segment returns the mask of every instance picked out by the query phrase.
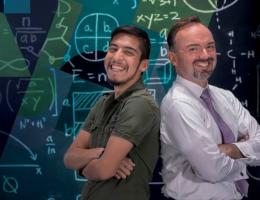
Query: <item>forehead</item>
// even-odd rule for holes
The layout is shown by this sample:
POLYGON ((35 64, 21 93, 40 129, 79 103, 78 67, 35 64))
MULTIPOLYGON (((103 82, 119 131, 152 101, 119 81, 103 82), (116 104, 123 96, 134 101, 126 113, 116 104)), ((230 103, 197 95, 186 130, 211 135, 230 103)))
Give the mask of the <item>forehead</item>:
POLYGON ((176 35, 175 39, 176 45, 183 44, 187 44, 185 45, 192 44, 206 44, 212 42, 214 42, 214 39, 212 34, 209 29, 205 26, 201 24, 191 24, 182 28, 176 35))
POLYGON ((125 33, 120 33, 116 35, 115 35, 111 41, 110 44, 111 46, 111 44, 121 46, 126 46, 131 47, 136 49, 140 49, 140 44, 141 42, 139 38, 133 35, 132 35, 125 33))

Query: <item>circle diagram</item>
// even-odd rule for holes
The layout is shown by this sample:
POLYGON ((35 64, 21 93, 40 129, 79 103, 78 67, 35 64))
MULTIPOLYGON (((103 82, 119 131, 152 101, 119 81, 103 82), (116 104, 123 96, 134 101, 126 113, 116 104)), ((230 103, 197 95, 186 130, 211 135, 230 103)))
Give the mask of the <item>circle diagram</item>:
POLYGON ((108 47, 109 42, 111 33, 114 28, 118 27, 118 22, 115 17, 109 14, 99 13, 94 13, 86 16, 81 20, 76 28, 75 35, 75 44, 76 50, 79 55, 86 60, 91 61, 102 61, 104 58, 104 54, 100 54, 99 52, 106 52, 108 47))

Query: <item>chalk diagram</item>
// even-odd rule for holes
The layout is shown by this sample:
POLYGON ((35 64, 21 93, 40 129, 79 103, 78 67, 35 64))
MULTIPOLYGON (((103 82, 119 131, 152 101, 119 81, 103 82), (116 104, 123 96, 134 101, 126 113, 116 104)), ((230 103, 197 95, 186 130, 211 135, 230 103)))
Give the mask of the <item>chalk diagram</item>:
POLYGON ((173 76, 173 72, 172 67, 168 59, 164 58, 159 58, 161 59, 151 59, 150 61, 149 68, 153 69, 152 73, 153 72, 157 72, 159 74, 153 74, 147 70, 146 69, 144 79, 144 83, 148 85, 157 85, 166 84, 171 80, 173 76), (160 76, 157 75, 160 74, 160 76))
MULTIPOLYGON (((137 5, 137 0, 132 0, 133 5, 129 8, 133 9, 136 9, 137 5)), ((118 6, 119 5, 119 1, 117 0, 113 0, 113 5, 117 5, 118 6)), ((120 1, 120 3, 121 3, 121 2, 120 1)))
POLYGON ((31 62, 27 59, 23 58, 17 58, 15 59, 14 59, 8 62, 1 60, 0 61, 0 71, 4 70, 5 68, 9 68, 14 71, 24 71, 28 68, 27 67, 26 65, 30 65, 28 64, 31 62), (19 62, 21 65, 19 66, 22 66, 22 67, 15 66, 15 65, 19 65, 19 62), (25 63, 27 64, 25 65, 23 67, 22 65, 25 63))
POLYGON ((22 21, 22 27, 16 27, 15 30, 16 30, 15 35, 16 43, 19 44, 19 48, 23 51, 26 51, 37 57, 39 56, 39 53, 40 49, 39 48, 36 52, 35 46, 37 46, 40 35, 45 35, 46 33, 46 31, 41 28, 43 27, 32 27, 31 24, 31 19, 28 17, 24 17, 22 21))
POLYGON ((106 52, 108 47, 108 44, 110 39, 110 35, 113 29, 119 26, 119 24, 116 18, 109 14, 101 13, 94 13, 89 15, 88 15, 83 18, 82 19, 77 26, 75 32, 75 47, 78 54, 82 56, 83 59, 90 61, 101 61, 104 59, 103 54, 101 57, 98 52, 101 51, 106 52), (94 57, 93 59, 93 55, 94 53, 94 57), (89 54, 90 56, 87 55, 89 54))
POLYGON ((12 193, 17 194, 18 192, 19 186, 19 182, 17 177, 12 173, 10 173, 10 170, 13 169, 17 170, 17 168, 22 169, 30 169, 30 168, 34 169, 34 173, 37 175, 42 175, 41 168, 39 164, 37 164, 37 154, 29 147, 22 141, 20 139, 13 135, 0 130, 0 134, 5 135, 9 137, 9 147, 13 149, 11 151, 6 150, 5 152, 10 152, 14 153, 14 150, 18 152, 19 152, 20 156, 13 156, 9 154, 7 155, 3 154, 1 158, 0 164, 1 178, 0 176, 1 183, 0 181, 1 187, 3 192, 8 193, 12 193))
POLYGON ((52 112, 52 116, 58 116, 57 93, 57 88, 56 71, 51 68, 49 77, 22 78, 20 77, 18 81, 8 80, 6 87, 6 91, 4 94, 5 100, 10 111, 14 113, 15 107, 15 100, 17 100, 13 98, 13 93, 15 90, 15 94, 19 96, 25 94, 22 100, 21 107, 22 111, 26 110, 27 112, 33 114, 38 112, 48 107, 48 110, 52 112), (28 88, 24 89, 22 86, 29 82, 28 88))
MULTIPOLYGON (((37 159, 37 155, 38 154, 34 153, 33 152, 29 147, 16 137, 11 134, 9 134, 5 132, 0 130, 0 134, 2 134, 7 135, 10 139, 18 144, 19 144, 29 153, 29 157, 34 161, 38 160, 37 159)), ((17 164, 13 165, 10 165, 10 167, 23 166, 38 167, 40 166, 34 164, 32 165, 24 164, 20 165, 16 165, 17 164)), ((1 167, 7 166, 7 165, 0 164, 0 168, 1 167)))
POLYGON ((65 21, 65 17, 62 17, 69 14, 72 10, 72 6, 67 2, 63 0, 59 0, 58 2, 58 6, 56 14, 57 14, 57 22, 55 26, 55 28, 58 34, 53 34, 52 32, 52 36, 46 39, 42 48, 42 52, 44 52, 48 57, 49 62, 52 66, 55 62, 69 59, 69 55, 61 55, 61 51, 59 51, 67 48, 69 52, 71 48, 71 46, 67 40, 66 41, 66 36, 69 32, 69 26, 65 24, 64 19, 65 21), (59 50, 58 52, 57 50, 56 46, 59 46, 59 50))
POLYGON ((183 0, 184 3, 191 9, 197 12, 202 13, 210 13, 219 12, 224 10, 232 6, 238 2, 240 0, 232 0, 230 1, 224 0, 221 6, 217 6, 218 0, 208 0, 208 6, 205 1, 203 3, 203 7, 209 7, 206 9, 207 8, 198 7, 198 5, 202 5, 202 4, 198 4, 198 2, 197 1, 189 0, 183 0))

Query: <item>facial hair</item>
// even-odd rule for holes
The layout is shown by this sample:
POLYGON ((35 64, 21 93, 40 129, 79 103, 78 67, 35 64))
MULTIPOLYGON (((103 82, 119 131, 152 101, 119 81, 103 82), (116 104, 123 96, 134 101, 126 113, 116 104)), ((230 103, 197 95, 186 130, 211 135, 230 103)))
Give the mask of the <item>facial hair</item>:
POLYGON ((207 63, 208 61, 208 63, 213 65, 213 67, 209 69, 206 69, 202 70, 198 69, 195 67, 194 66, 196 62, 204 62, 206 61, 202 59, 198 59, 193 62, 193 74, 194 78, 199 79, 197 80, 202 80, 204 81, 209 79, 213 72, 215 68, 216 63, 215 65, 214 62, 214 58, 210 57, 206 60, 207 63))

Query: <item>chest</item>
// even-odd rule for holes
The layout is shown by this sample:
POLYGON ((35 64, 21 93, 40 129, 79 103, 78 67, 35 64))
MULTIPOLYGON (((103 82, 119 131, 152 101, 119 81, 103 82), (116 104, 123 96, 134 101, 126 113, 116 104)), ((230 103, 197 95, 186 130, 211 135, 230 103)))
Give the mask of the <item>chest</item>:
MULTIPOLYGON (((214 105, 215 110, 219 116, 230 129, 232 133, 235 137, 236 140, 238 136, 238 126, 237 117, 234 109, 231 105, 224 102, 216 102, 212 105, 214 105)), ((222 143, 222 134, 220 130, 220 125, 213 116, 212 114, 207 107, 203 104, 202 103, 201 111, 204 124, 206 128, 212 135, 212 136, 218 144, 222 143)))
POLYGON ((105 147, 108 140, 117 122, 119 114, 120 113, 123 102, 112 101, 108 101, 98 109, 96 113, 95 112, 95 116, 91 129, 91 144, 90 144, 92 148, 99 147, 105 147))

